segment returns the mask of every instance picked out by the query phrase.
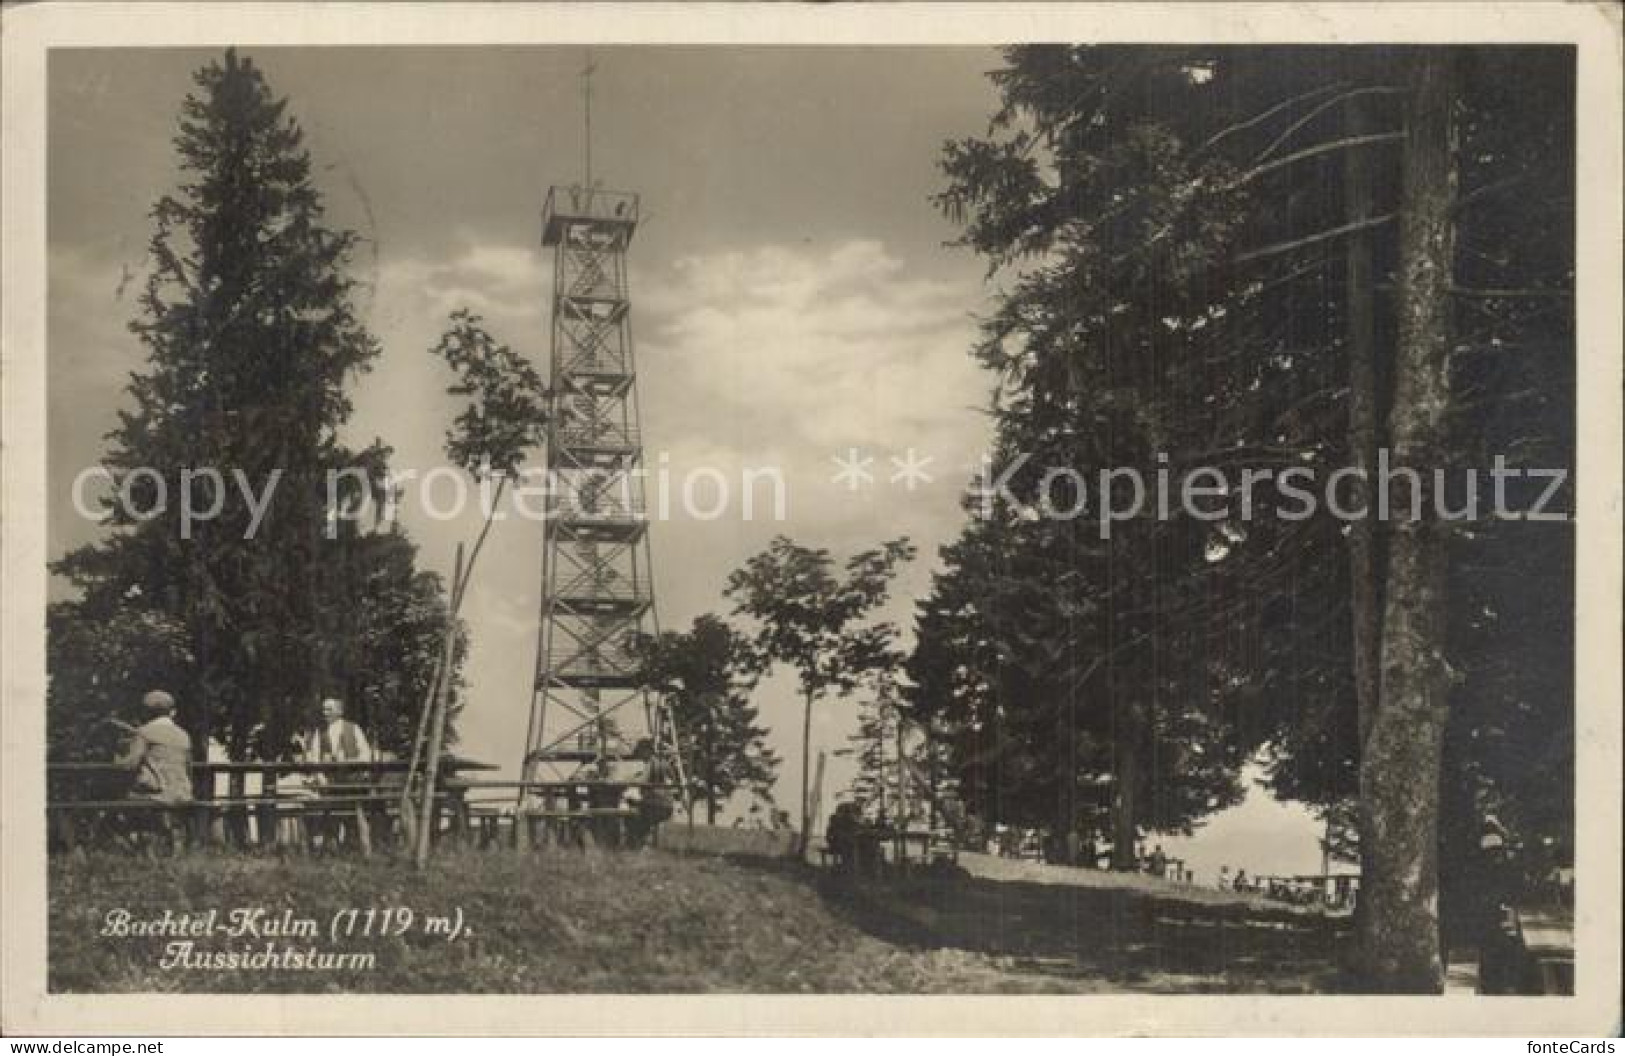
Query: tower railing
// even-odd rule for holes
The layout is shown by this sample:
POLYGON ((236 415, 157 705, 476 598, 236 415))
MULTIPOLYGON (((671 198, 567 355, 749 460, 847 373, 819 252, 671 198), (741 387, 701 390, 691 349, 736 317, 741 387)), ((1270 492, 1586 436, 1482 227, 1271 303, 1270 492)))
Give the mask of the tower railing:
POLYGON ((637 448, 641 442, 640 432, 635 426, 608 422, 587 423, 567 422, 560 425, 557 435, 558 442, 568 447, 577 448, 616 450, 637 448))
POLYGON ((600 224, 623 224, 634 228, 639 218, 639 196, 635 193, 577 186, 562 187, 554 186, 549 191, 543 208, 543 245, 557 244, 569 224, 583 222, 594 222, 600 224))

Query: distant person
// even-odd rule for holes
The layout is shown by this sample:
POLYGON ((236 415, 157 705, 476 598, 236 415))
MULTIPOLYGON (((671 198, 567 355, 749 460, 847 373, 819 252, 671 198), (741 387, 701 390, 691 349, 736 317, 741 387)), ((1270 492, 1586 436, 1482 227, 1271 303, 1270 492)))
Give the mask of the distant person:
POLYGON ((1244 868, 1237 870, 1234 882, 1234 890, 1244 892, 1250 890, 1250 881, 1244 868))
POLYGON ((1152 875, 1159 877, 1164 877, 1167 871, 1168 859, 1160 844, 1155 845, 1149 857, 1149 870, 1152 875))
POLYGON ((1221 865, 1218 873, 1217 882, 1217 889, 1224 890, 1230 889, 1231 885, 1231 875, 1228 865, 1221 865))
POLYGON ((1473 926, 1477 936, 1480 966, 1480 994, 1509 994, 1518 992, 1518 949, 1512 905, 1515 897, 1514 866, 1512 855, 1512 842, 1509 832, 1493 813, 1484 813, 1478 843, 1477 893, 1473 926))
POLYGON ((856 868, 858 852, 859 816, 856 806, 848 801, 837 805, 827 821, 825 839, 826 848, 838 869, 844 872, 851 872, 856 868))
MULTIPOLYGON (((659 785, 652 784, 643 788, 633 804, 636 810, 636 823, 628 834, 632 847, 648 847, 657 845, 661 826, 675 815, 675 803, 672 791, 659 785)), ((629 800, 636 789, 628 789, 626 794, 629 800)))
MULTIPOLYGON (((117 765, 134 773, 128 797, 134 801, 179 806, 193 801, 191 766, 192 749, 190 736, 174 721, 175 702, 171 694, 162 690, 152 690, 144 695, 141 705, 150 718, 140 726, 131 730, 129 742, 115 760, 117 765)), ((176 820, 170 811, 159 810, 151 818, 157 831, 162 833, 171 850, 177 846, 176 820)))

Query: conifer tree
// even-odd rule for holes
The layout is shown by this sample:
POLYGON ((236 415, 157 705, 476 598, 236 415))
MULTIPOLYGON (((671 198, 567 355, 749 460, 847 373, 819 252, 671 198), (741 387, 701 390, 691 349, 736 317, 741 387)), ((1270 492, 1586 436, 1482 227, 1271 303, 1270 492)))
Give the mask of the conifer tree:
POLYGON ((415 548, 398 529, 361 525, 342 514, 382 489, 389 451, 379 442, 357 453, 339 435, 352 410, 345 383, 370 367, 380 348, 355 311, 349 266, 358 236, 328 224, 300 127, 253 61, 230 50, 195 74, 195 88, 183 101, 175 145, 182 183, 153 206, 149 272, 132 329, 146 350, 146 365, 132 377, 103 462, 127 502, 110 501, 106 538, 69 553, 54 567, 77 591, 50 612, 52 740, 75 751, 86 725, 158 683, 177 695, 181 720, 200 745, 215 737, 235 756, 282 757, 324 694, 348 695, 353 718, 382 730, 382 745, 396 749, 397 714, 428 681, 430 627, 445 620, 440 585, 414 569, 415 548), (99 665, 109 655, 132 658, 113 670, 99 665))

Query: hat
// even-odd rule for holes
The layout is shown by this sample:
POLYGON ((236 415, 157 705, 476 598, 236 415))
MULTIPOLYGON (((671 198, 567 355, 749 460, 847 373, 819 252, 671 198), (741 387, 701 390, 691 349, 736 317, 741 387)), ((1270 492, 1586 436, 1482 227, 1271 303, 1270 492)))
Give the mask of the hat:
POLYGON ((160 690, 152 690, 145 694, 142 700, 143 706, 149 710, 160 711, 170 711, 175 709, 175 699, 168 692, 160 690))

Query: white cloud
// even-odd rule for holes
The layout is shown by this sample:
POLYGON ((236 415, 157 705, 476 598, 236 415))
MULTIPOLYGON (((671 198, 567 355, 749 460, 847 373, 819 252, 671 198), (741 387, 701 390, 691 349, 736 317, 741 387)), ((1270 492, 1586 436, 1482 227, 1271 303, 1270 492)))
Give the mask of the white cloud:
POLYGON ((678 435, 723 427, 753 452, 766 441, 820 464, 830 453, 853 444, 942 448, 941 459, 965 450, 969 406, 980 402, 985 383, 966 353, 972 334, 971 310, 978 304, 979 288, 910 275, 903 262, 872 241, 851 241, 823 250, 778 246, 679 259, 642 299, 640 360, 651 419, 675 421, 678 435))

